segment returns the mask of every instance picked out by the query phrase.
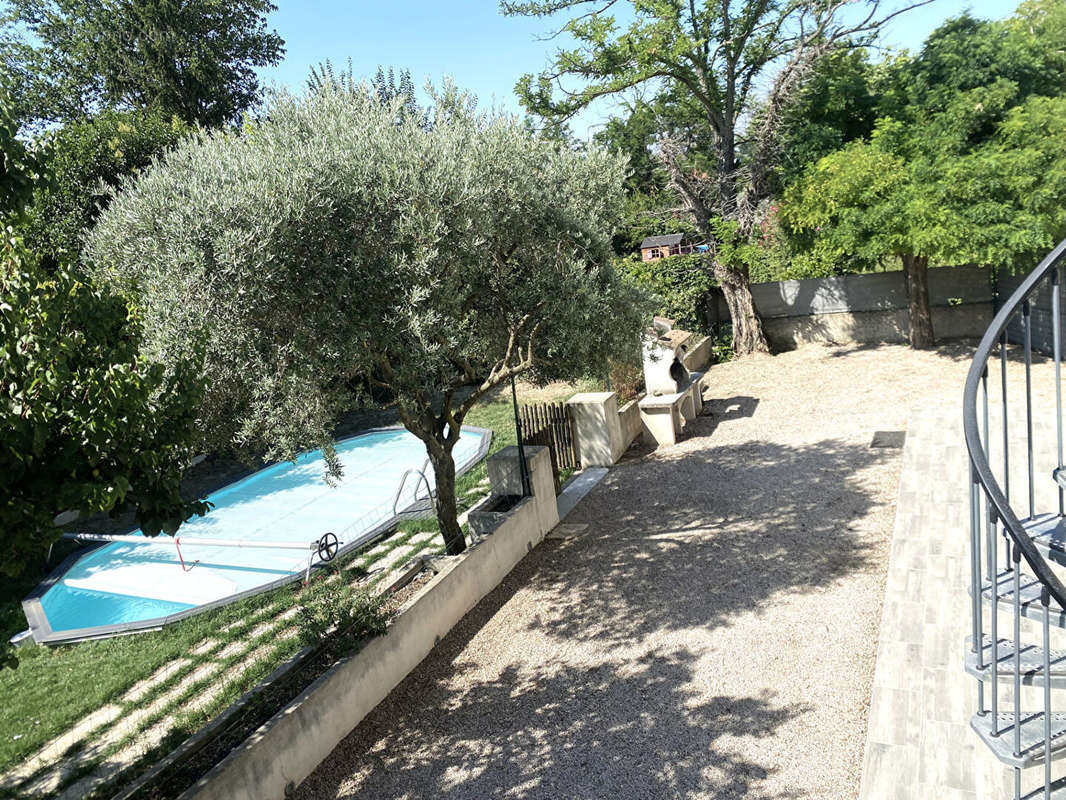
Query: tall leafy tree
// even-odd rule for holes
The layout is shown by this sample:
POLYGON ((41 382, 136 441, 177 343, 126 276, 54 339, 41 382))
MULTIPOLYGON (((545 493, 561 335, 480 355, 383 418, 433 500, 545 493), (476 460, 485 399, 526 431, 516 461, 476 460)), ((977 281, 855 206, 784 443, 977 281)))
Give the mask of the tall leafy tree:
POLYGON ((276 7, 266 0, 7 0, 6 35, 0 60, 19 83, 17 98, 25 117, 37 125, 80 118, 102 109, 152 109, 192 124, 214 126, 233 121, 260 100, 261 90, 254 68, 278 63, 285 51, 280 36, 267 29, 265 16, 276 7))
POLYGON ((783 217, 830 258, 856 257, 874 265, 898 257, 908 288, 911 346, 932 347, 934 336, 928 293, 928 265, 963 263, 1010 266, 1035 256, 1059 238, 1061 212, 1050 198, 1061 196, 1059 149, 1066 145, 1050 113, 1066 90, 1066 78, 1054 65, 1061 54, 1017 20, 986 22, 963 15, 933 32, 916 58, 896 61, 882 105, 893 113, 879 121, 869 141, 856 141, 819 161, 787 192, 783 217), (1044 139, 1020 136, 1019 120, 1028 120, 1044 139))
POLYGON ((5 434, 0 442, 0 574, 17 575, 26 564, 40 558, 61 533, 54 519, 64 511, 116 513, 133 508, 145 534, 173 533, 188 516, 205 511, 205 504, 182 498, 180 478, 192 454, 195 409, 201 393, 201 382, 190 360, 178 357, 167 368, 150 364, 137 353, 141 330, 136 312, 119 297, 86 284, 64 269, 47 275, 18 241, 6 236, 0 244, 0 423, 5 434))
POLYGON ((428 125, 401 112, 401 97, 385 105, 371 89, 353 91, 327 84, 301 98, 279 97, 263 120, 238 133, 217 131, 186 141, 118 194, 90 234, 86 251, 94 276, 138 299, 145 311, 146 352, 161 361, 204 345, 203 367, 209 383, 198 421, 205 443, 213 448, 239 446, 289 459, 310 443, 329 447, 332 423, 355 402, 355 378, 380 383, 396 401, 403 424, 424 443, 435 473, 437 519, 449 553, 466 546, 456 516, 454 447, 470 407, 500 383, 523 373, 535 380, 573 378, 603 366, 611 354, 630 351, 642 325, 641 305, 611 267, 610 237, 622 199, 623 162, 597 147, 581 154, 530 133, 519 120, 474 112, 471 100, 451 90, 437 95, 428 125))
POLYGON ((36 151, 18 137, 20 122, 10 90, 4 81, 0 81, 0 230, 21 219, 30 200, 40 169, 40 152, 36 151))
POLYGON ((761 0, 686 2, 682 0, 502 0, 504 13, 544 17, 570 13, 562 29, 578 44, 556 52, 553 67, 537 76, 526 75, 516 88, 528 109, 543 116, 568 117, 600 98, 648 85, 665 86, 698 108, 712 144, 712 153, 693 152, 692 138, 683 131, 659 143, 659 155, 688 213, 710 246, 708 263, 723 291, 733 321, 735 350, 740 354, 768 350, 768 344, 750 294, 748 267, 742 260, 727 264, 716 230, 715 219, 733 222, 741 236, 750 236, 757 224, 761 207, 771 191, 771 175, 778 158, 780 121, 817 62, 842 42, 873 34, 886 20, 921 1, 882 16, 878 0, 859 4, 848 0, 790 0, 784 3, 761 0), (633 22, 621 26, 611 12, 624 9, 633 22), (762 108, 756 125, 745 125, 757 106, 762 108), (745 141, 746 158, 740 159, 740 141, 745 141), (711 164, 710 174, 700 166, 701 160, 711 164))

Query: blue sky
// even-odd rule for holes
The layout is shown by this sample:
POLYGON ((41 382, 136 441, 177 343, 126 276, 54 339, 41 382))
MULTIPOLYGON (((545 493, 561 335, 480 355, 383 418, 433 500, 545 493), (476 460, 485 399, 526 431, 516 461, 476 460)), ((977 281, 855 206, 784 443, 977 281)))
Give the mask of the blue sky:
MULTIPOLYGON (((371 76, 379 65, 408 69, 419 88, 429 78, 438 84, 445 75, 451 76, 459 87, 475 92, 484 107, 494 103, 508 111, 521 111, 512 89, 521 75, 546 68, 559 42, 543 41, 543 37, 553 31, 552 21, 502 16, 496 0, 324 0, 275 0, 278 7, 268 21, 286 41, 286 56, 280 66, 260 71, 265 83, 301 88, 311 67, 327 58, 342 66, 351 58, 356 75, 371 76)), ((895 19, 884 33, 883 42, 891 47, 917 49, 928 34, 946 19, 968 9, 978 17, 999 18, 1013 13, 1018 0, 937 0, 895 19)), ((602 103, 577 117, 570 127, 582 139, 610 114, 611 104, 602 103)))

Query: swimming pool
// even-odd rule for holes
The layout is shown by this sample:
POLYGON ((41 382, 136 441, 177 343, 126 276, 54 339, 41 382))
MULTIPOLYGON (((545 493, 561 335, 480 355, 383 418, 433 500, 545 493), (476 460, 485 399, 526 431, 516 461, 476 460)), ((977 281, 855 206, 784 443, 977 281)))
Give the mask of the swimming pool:
MULTIPOLYGON (((109 543, 68 559, 22 603, 35 641, 50 643, 100 637, 158 626, 301 577, 309 565, 310 549, 260 547, 264 543, 311 543, 330 531, 339 537, 341 553, 357 548, 396 522, 397 517, 430 507, 424 483, 414 470, 423 470, 431 484, 433 480, 423 443, 403 428, 380 429, 337 442, 336 451, 344 470, 342 479, 331 487, 324 479, 325 465, 321 450, 310 451, 294 461, 271 465, 208 496, 214 507, 206 516, 187 521, 179 531, 180 547, 168 536, 157 537, 159 544, 109 543), (256 542, 255 548, 224 547, 197 543, 196 539, 256 542)), ((457 472, 466 471, 487 453, 491 431, 465 427, 454 450, 457 472)))

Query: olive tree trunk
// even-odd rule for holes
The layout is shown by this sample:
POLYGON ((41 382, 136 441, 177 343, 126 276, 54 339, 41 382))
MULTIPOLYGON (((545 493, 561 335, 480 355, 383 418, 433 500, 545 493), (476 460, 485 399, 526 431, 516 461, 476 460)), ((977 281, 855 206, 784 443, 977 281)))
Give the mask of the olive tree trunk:
POLYGON ((457 555, 466 549, 466 541, 458 521, 455 485, 456 472, 451 443, 435 441, 426 443, 430 462, 434 470, 436 489, 434 504, 438 523, 445 543, 446 551, 449 555, 457 555))
POLYGON ((455 421, 454 430, 431 412, 412 413, 409 409, 400 406, 400 417, 406 429, 416 436, 423 442, 435 476, 435 482, 433 502, 437 520, 448 555, 457 555, 465 550, 466 542, 458 518, 455 487, 456 471, 453 455, 453 447, 459 439, 461 419, 455 421))
POLYGON ((908 255, 901 255, 908 299, 909 333, 909 344, 913 349, 931 349, 935 343, 929 298, 928 277, 928 258, 924 256, 908 255))
POLYGON ((712 264, 712 271, 721 288, 732 322, 734 352, 739 356, 757 353, 769 353, 770 349, 761 320, 755 307, 747 275, 725 266, 714 260, 712 264))

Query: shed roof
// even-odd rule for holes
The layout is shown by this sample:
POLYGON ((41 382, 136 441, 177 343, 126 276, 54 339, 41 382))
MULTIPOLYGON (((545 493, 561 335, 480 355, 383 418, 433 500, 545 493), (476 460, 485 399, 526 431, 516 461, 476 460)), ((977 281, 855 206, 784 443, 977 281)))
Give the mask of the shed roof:
POLYGON ((671 246, 681 244, 685 237, 682 233, 671 234, 646 237, 641 244, 641 249, 656 247, 671 246))

